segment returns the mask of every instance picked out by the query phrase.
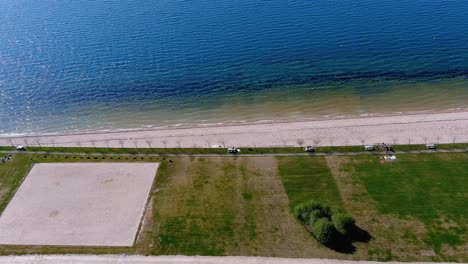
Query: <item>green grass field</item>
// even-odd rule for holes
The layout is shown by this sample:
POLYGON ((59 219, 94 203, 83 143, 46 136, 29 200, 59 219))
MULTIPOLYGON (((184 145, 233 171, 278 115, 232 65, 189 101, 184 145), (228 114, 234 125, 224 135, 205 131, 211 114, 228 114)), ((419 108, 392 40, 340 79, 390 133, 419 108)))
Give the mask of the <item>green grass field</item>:
POLYGON ((423 240, 439 254, 444 247, 464 246, 468 241, 466 220, 468 219, 468 159, 467 154, 438 154, 436 155, 399 155, 399 160, 391 164, 380 164, 361 157, 353 157, 353 165, 356 171, 355 175, 361 179, 370 195, 376 202, 380 212, 384 214, 397 214, 402 218, 414 217, 422 221, 428 230, 428 234, 423 240))
POLYGON ((160 168, 151 192, 144 223, 134 246, 126 248, 23 246, 0 246, 0 254, 51 253, 85 253, 108 254, 120 253, 153 255, 181 254, 190 255, 229 255, 336 258, 370 260, 425 261, 468 261, 467 213, 468 187, 468 153, 397 154, 398 161, 381 165, 376 155, 311 157, 141 157, 131 156, 119 157, 108 154, 100 157, 88 155, 15 154, 12 160, 0 165, 0 212, 4 209, 34 162, 161 162, 160 168), (347 210, 356 220, 357 225, 372 236, 371 241, 354 243, 355 250, 353 254, 339 253, 318 244, 292 215, 291 210, 296 204, 313 199, 347 210))
POLYGON ((279 159, 279 173, 289 199, 290 208, 292 209, 299 204, 307 201, 314 200, 338 207, 342 207, 342 203, 339 191, 328 167, 325 158, 321 157, 317 157, 313 159, 309 157, 283 157, 279 159))
POLYGON ((252 255, 286 257, 310 257, 314 256, 327 257, 339 257, 339 254, 318 246, 289 212, 288 199, 280 179, 277 174, 277 161, 275 157, 255 158, 220 158, 179 158, 169 165, 166 178, 158 184, 160 190, 156 195, 153 211, 155 228, 158 232, 153 234, 155 246, 150 253, 155 254, 214 255, 252 255))

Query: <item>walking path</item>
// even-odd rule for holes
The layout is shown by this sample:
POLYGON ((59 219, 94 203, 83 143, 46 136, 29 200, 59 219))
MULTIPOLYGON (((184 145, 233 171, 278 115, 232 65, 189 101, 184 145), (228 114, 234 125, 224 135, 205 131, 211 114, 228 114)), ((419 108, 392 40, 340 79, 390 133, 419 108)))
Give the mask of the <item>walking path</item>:
MULTIPOLYGON (((303 259, 281 258, 251 257, 215 257, 193 256, 149 256, 127 255, 27 255, 25 256, 8 256, 0 257, 0 263, 17 264, 62 264, 64 263, 73 264, 77 263, 82 264, 109 264, 113 263, 126 264, 146 264, 150 263, 159 264, 173 264, 177 263, 194 264, 282 264, 368 264, 375 264, 384 262, 366 261, 334 260, 332 259, 303 259)), ((425 262, 405 262, 405 264, 417 264, 425 262)), ((385 262, 385 264, 394 264, 402 262, 385 262)))
MULTIPOLYGON (((368 155, 384 155, 385 153, 379 151, 357 152, 329 152, 323 153, 319 152, 313 153, 275 153, 253 154, 228 154, 230 153, 222 154, 158 154, 149 154, 139 153, 135 154, 129 153, 110 153, 88 152, 89 153, 81 152, 56 152, 34 151, 23 151, 19 152, 13 151, 0 151, 0 153, 8 154, 13 153, 33 154, 50 155, 64 155, 87 156, 105 156, 128 157, 234 157, 240 156, 245 157, 264 157, 287 156, 345 156, 368 155)), ((408 150, 398 151, 395 153, 388 153, 391 154, 410 154, 433 153, 468 153, 468 150, 460 149, 437 149, 435 150, 408 150)))

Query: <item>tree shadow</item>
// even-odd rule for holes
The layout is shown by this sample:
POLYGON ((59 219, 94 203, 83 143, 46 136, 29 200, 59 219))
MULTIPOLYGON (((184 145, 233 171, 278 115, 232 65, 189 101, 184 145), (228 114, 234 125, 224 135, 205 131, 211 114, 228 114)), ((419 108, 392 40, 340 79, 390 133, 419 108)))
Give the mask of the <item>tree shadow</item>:
POLYGON ((356 247, 354 245, 355 242, 362 242, 366 243, 372 239, 371 234, 365 230, 364 230, 356 225, 353 225, 346 235, 336 234, 335 239, 324 245, 327 247, 335 251, 342 253, 348 254, 352 254, 356 251, 356 247))
POLYGON ((352 229, 350 231, 350 235, 352 238, 354 243, 355 242, 366 242, 366 243, 372 239, 372 237, 370 233, 356 225, 353 225, 352 229))

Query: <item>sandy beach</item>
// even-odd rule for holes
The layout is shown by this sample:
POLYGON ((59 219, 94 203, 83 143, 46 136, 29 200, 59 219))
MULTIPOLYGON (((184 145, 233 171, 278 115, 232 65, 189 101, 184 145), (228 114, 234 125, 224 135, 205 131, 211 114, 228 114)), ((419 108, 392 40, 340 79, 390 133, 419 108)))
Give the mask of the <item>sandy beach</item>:
POLYGON ((381 143, 400 144, 450 143, 461 143, 468 142, 468 111, 461 112, 433 113, 422 113, 392 116, 364 117, 341 119, 248 124, 225 126, 187 127, 183 128, 118 131, 108 131, 91 133, 59 134, 7 137, 0 138, 0 145, 9 146, 8 145, 82 147, 111 147, 115 148, 128 147, 132 148, 136 147, 143 148, 180 147, 184 148, 225 146, 250 147, 294 146, 303 145, 332 146, 375 144, 381 143))

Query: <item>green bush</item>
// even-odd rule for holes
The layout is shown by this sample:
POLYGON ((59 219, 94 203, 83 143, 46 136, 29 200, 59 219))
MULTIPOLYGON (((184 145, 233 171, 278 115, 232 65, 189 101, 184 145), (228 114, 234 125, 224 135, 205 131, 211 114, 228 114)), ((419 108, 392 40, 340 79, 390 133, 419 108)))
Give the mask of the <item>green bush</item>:
POLYGON ((354 220, 348 213, 338 210, 332 209, 327 205, 319 203, 315 201, 312 201, 300 204, 293 209, 296 216, 303 224, 308 226, 308 229, 317 240, 321 243, 326 244, 343 239, 347 239, 351 229, 355 224, 354 220))
POLYGON ((313 214, 319 214, 321 218, 322 217, 328 214, 329 216, 330 212, 330 208, 319 203, 315 201, 310 201, 306 203, 302 203, 298 205, 294 208, 294 213, 296 217, 300 220, 305 223, 308 223, 311 215, 314 212, 319 212, 313 214))
POLYGON ((347 235, 351 229, 355 224, 355 221, 349 214, 341 212, 337 212, 332 215, 332 222, 334 226, 339 233, 343 235, 347 235))
POLYGON ((298 204, 294 209, 294 213, 295 215, 300 221, 307 222, 309 217, 310 212, 309 211, 309 207, 305 204, 298 204))
POLYGON ((314 211, 310 212, 309 218, 307 222, 306 223, 310 225, 317 221, 318 220, 325 217, 322 210, 312 210, 314 211))
POLYGON ((329 207, 327 206, 322 206, 317 208, 316 208, 311 211, 310 214, 308 223, 311 221, 316 221, 323 218, 330 220, 331 220, 331 211, 329 207))
POLYGON ((334 227, 331 221, 325 218, 321 218, 314 222, 310 222, 309 228, 313 235, 319 242, 323 244, 327 244, 331 242, 335 237, 336 232, 334 227))

